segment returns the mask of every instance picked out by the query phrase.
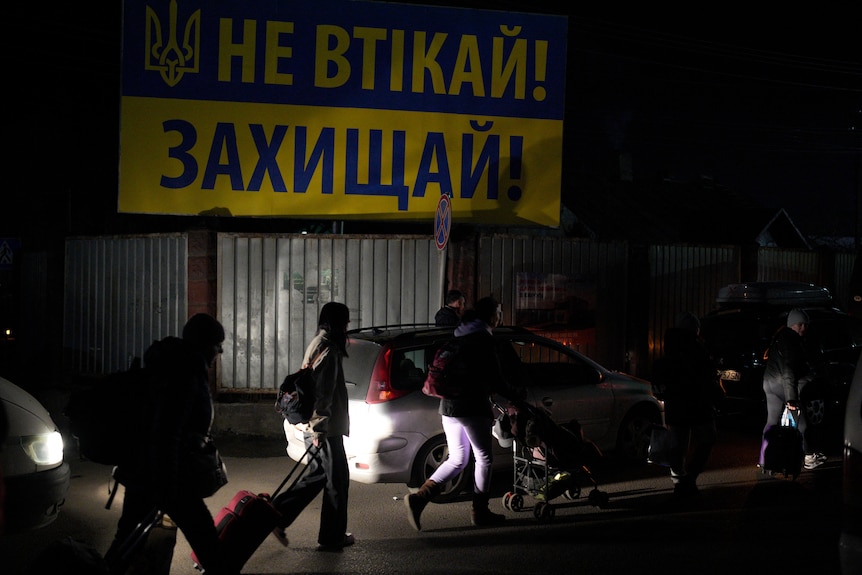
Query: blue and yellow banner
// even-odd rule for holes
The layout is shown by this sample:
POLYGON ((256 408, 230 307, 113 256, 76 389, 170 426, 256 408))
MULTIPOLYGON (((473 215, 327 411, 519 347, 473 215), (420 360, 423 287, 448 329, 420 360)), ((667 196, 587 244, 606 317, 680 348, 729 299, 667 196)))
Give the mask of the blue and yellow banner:
POLYGON ((468 9, 343 0, 296 1, 276 0, 124 0, 120 152, 119 212, 126 213, 432 221, 440 194, 450 195, 454 222, 559 226, 567 21, 565 17, 468 9))

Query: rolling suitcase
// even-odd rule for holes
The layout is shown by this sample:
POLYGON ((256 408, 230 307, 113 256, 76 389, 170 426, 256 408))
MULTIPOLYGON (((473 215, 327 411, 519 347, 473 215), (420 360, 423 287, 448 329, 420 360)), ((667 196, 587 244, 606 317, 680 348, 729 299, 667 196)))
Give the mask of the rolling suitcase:
POLYGON ((142 570, 150 574, 168 573, 170 569, 176 537, 176 528, 166 525, 165 516, 161 510, 154 508, 136 527, 118 547, 109 550, 105 557, 105 561, 110 573, 136 573, 142 570), (150 537, 153 532, 158 533, 163 526, 167 536, 150 537))
MULTIPOLYGON (((165 518, 164 514, 158 509, 153 509, 117 547, 103 557, 93 545, 70 536, 53 541, 45 549, 27 568, 26 573, 32 575, 40 574, 65 575, 104 575, 142 573, 149 575, 169 574, 173 552, 173 541, 168 545, 150 545, 154 538, 152 533, 160 531, 165 518)), ((174 542, 176 536, 174 527, 174 542)))
POLYGON ((782 474, 786 477, 796 479, 801 471, 804 455, 801 435, 791 414, 786 409, 781 424, 769 427, 764 433, 761 449, 760 462, 761 472, 767 474, 782 474))
MULTIPOLYGON (((225 560, 229 562, 231 570, 239 572, 254 552, 276 527, 281 516, 272 504, 272 501, 294 474, 308 455, 316 457, 316 448, 310 445, 305 454, 293 467, 272 495, 264 493, 257 494, 247 490, 239 490, 228 504, 220 510, 214 519, 218 536, 225 560)), ((196 555, 193 551, 191 555, 197 569, 201 569, 196 555)), ((302 475, 298 473, 288 489, 292 488, 302 475)))

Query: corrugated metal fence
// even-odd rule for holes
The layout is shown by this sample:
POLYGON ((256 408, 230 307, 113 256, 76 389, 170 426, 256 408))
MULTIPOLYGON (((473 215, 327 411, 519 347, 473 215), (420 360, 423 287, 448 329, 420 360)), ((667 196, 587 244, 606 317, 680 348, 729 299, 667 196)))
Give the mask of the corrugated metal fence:
POLYGON ((404 238, 391 239, 345 236, 255 236, 223 234, 219 236, 219 311, 227 333, 222 363, 220 389, 239 391, 270 391, 278 386, 285 375, 299 368, 305 348, 315 333, 320 307, 330 300, 345 303, 351 311, 351 328, 391 324, 431 322, 439 306, 443 256, 431 238, 404 238))
POLYGON ((561 335, 562 328, 549 321, 547 325, 531 326, 533 330, 566 342, 574 348, 603 363, 610 357, 622 357, 625 353, 625 321, 627 310, 628 245, 624 243, 604 243, 575 239, 497 236, 480 238, 477 259, 477 297, 492 295, 501 302, 504 313, 504 324, 518 323, 520 308, 517 279, 522 273, 546 276, 557 274, 566 276, 575 284, 588 293, 589 303, 595 312, 594 330, 601 326, 602 338, 588 337, 580 344, 575 334, 561 335))
POLYGON ((649 364, 662 353, 664 331, 675 323, 676 316, 684 310, 702 316, 713 308, 717 292, 721 286, 740 281, 740 251, 737 247, 717 246, 713 247, 682 245, 656 245, 649 248, 650 284, 649 288, 650 298, 649 327, 647 337, 647 347, 649 364))
POLYGON ((71 238, 66 240, 64 304, 64 369, 72 373, 101 374, 128 368, 134 357, 142 357, 145 350, 153 341, 169 335, 179 335, 187 317, 187 292, 188 244, 186 235, 153 235, 130 237, 71 238))
MULTIPOLYGON (((228 333, 217 386, 224 392, 272 392, 286 374, 298 368, 306 345, 314 334, 320 307, 328 301, 341 301, 351 309, 351 328, 404 323, 430 323, 441 302, 446 253, 438 250, 432 238, 393 237, 218 234, 218 314, 228 333)), ((480 237, 474 248, 476 297, 492 294, 502 302, 505 323, 517 323, 525 317, 548 320, 533 322, 531 329, 561 340, 610 367, 648 377, 653 359, 661 352, 661 335, 682 309, 701 315, 712 309, 719 286, 742 281, 741 248, 730 246, 655 245, 635 250, 628 244, 575 239, 503 236, 480 237), (531 309, 524 296, 525 281, 559 275, 592 308, 591 327, 574 331, 557 321, 556 309, 531 309)), ((75 238, 66 241, 64 335, 65 369, 74 373, 105 373, 127 367, 132 357, 141 355, 152 340, 180 333, 188 311, 188 241, 182 234, 129 237, 75 238)), ((757 280, 793 280, 828 285, 840 304, 849 293, 855 255, 761 248, 757 253, 757 280)), ((449 278, 455 286, 464 278, 449 278)))

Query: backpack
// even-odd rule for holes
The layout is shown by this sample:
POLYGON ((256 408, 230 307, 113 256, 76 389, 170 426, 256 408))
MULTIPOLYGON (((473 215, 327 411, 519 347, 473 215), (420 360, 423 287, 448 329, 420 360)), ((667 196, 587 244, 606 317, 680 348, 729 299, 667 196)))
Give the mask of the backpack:
POLYGON ((462 352, 463 342, 461 338, 453 338, 445 343, 437 350, 431 363, 428 367, 428 372, 422 390, 425 395, 439 398, 454 399, 462 396, 462 387, 466 369, 462 352))
POLYGON ((275 410, 282 415, 290 424, 308 423, 313 414, 316 397, 315 389, 316 385, 313 375, 313 365, 326 349, 320 351, 310 363, 299 370, 286 376, 280 386, 275 404, 275 410))
POLYGON ((275 404, 275 408, 290 424, 307 423, 310 419, 313 413, 315 401, 315 381, 313 377, 313 368, 305 367, 295 372, 286 376, 281 384, 275 404))
MULTIPOLYGON (((102 376, 81 379, 81 387, 72 392, 63 414, 68 418, 71 434, 77 439, 79 454, 87 459, 100 464, 119 465, 126 463, 138 452, 138 446, 148 435, 154 416, 161 378, 156 377, 156 368, 152 364, 142 368, 140 358, 135 358, 130 369, 102 376)), ((162 357, 180 348, 182 341, 174 336, 153 343, 147 351, 147 357, 162 357)))

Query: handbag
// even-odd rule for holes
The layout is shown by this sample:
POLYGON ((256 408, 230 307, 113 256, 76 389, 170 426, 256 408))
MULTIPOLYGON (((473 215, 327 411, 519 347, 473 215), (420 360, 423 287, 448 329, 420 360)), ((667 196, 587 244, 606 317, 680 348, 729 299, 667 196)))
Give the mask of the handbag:
POLYGON ((210 435, 202 435, 196 434, 186 443, 187 447, 185 456, 187 474, 186 478, 195 494, 203 498, 210 497, 228 482, 226 467, 210 435))
POLYGON ((676 449, 677 443, 675 434, 671 433, 667 427, 657 425, 652 428, 648 453, 648 462, 666 467, 670 466, 672 452, 676 449))

